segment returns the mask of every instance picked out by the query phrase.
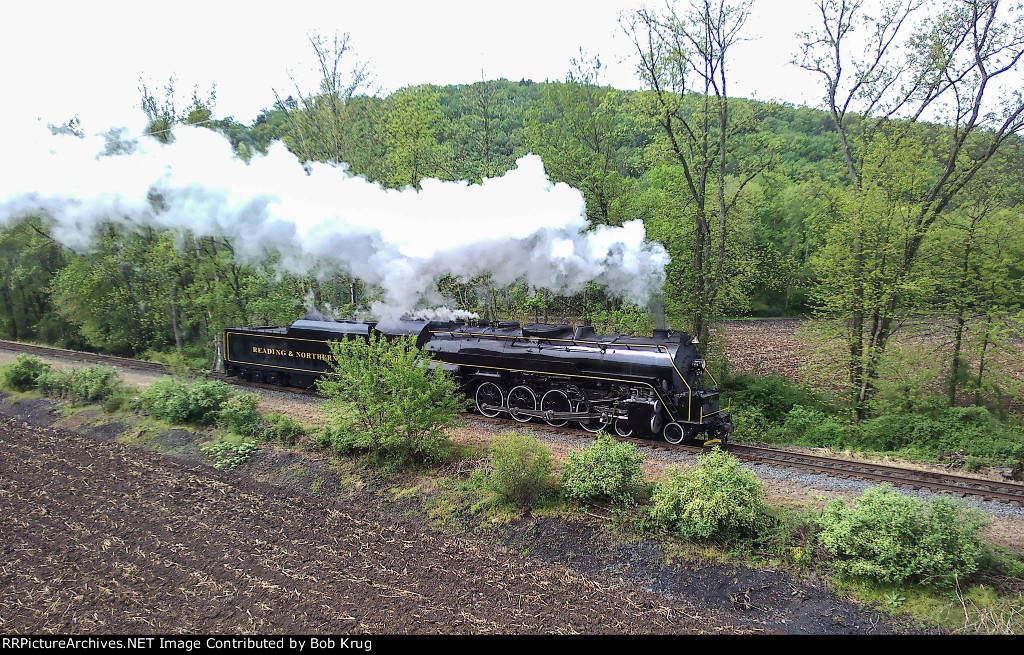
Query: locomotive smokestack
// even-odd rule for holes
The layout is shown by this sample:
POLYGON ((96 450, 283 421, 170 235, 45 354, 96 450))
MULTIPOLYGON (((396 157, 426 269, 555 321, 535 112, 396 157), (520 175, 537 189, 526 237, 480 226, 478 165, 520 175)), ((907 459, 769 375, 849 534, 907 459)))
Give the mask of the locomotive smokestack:
POLYGON ((667 339, 669 335, 670 330, 663 328, 656 328, 653 331, 652 337, 658 339, 667 339))

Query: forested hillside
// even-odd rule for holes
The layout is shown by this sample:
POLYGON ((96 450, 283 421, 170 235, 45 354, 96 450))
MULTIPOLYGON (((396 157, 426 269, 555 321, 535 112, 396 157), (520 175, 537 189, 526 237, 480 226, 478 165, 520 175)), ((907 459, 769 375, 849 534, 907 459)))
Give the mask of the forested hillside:
MULTIPOLYGON (((950 44, 908 61, 918 85, 908 96, 895 97, 877 61, 870 90, 843 77, 843 67, 808 43, 802 65, 824 79, 825 109, 735 99, 724 92, 726 48, 682 50, 672 35, 700 39, 692 24, 640 10, 627 26, 639 45, 641 91, 628 92, 601 85, 601 60, 582 55, 571 63, 564 81, 486 80, 467 85, 407 87, 385 96, 366 93, 362 72, 346 73, 345 51, 318 37, 310 42, 324 73, 319 92, 275 97, 250 126, 217 114, 215 96, 195 93, 182 110, 172 81, 164 89, 141 88, 151 138, 170 142, 183 124, 223 132, 239 157, 249 162, 279 139, 302 161, 345 163, 349 171, 391 188, 416 187, 426 178, 479 181, 507 173, 526 152, 540 155, 550 179, 582 190, 591 225, 618 225, 638 217, 672 257, 662 298, 651 307, 629 306, 595 285, 570 298, 527 285, 497 286, 485 278, 440 277, 436 287, 450 306, 490 318, 587 322, 606 330, 648 331, 663 313, 670 325, 713 341, 712 324, 725 317, 800 315, 830 319, 846 353, 851 403, 858 418, 866 418, 890 338, 911 317, 937 317, 950 328, 942 336, 949 402, 965 392, 989 393, 985 356, 1020 333, 1024 270, 1022 106, 1019 99, 997 109, 984 89, 1020 58, 1020 43, 993 29, 994 44, 953 38, 1006 18, 984 13, 953 16, 934 37, 950 44), (949 112, 945 101, 954 95, 965 104, 949 112), (959 71, 946 82, 935 75, 959 71)), ((272 248, 259 263, 237 258, 231 240, 151 229, 102 228, 89 251, 74 252, 54 241, 47 215, 31 215, 0 229, 0 336, 133 355, 169 352, 213 362, 215 337, 225 325, 288 323, 312 309, 345 317, 366 313, 378 290, 331 267, 300 276, 280 273, 272 248)), ((880 39, 897 35, 899 12, 877 19, 880 39)), ((697 17, 721 31, 737 18, 724 15, 697 17)), ((81 130, 74 122, 53 129, 81 130)))

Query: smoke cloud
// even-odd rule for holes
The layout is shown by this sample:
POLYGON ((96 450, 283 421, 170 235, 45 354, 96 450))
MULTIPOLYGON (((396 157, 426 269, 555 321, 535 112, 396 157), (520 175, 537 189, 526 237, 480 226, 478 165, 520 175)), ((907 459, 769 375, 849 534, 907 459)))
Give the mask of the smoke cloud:
POLYGON ((429 297, 437 275, 450 274, 467 278, 489 272, 498 285, 520 280, 564 294, 579 292, 589 280, 605 285, 610 293, 643 306, 662 288, 669 256, 660 244, 647 241, 643 223, 637 219, 618 227, 588 225, 582 193, 565 184, 550 182, 537 155, 526 155, 505 175, 476 184, 426 179, 420 189, 391 190, 348 172, 346 165, 301 162, 279 142, 247 164, 236 156, 227 138, 201 127, 179 126, 170 145, 142 136, 142 126, 83 137, 54 133, 42 122, 17 134, 3 156, 10 164, 0 180, 0 224, 31 214, 45 214, 54 221, 53 237, 75 250, 87 250, 100 223, 188 229, 198 235, 229 237, 239 257, 253 259, 273 248, 281 252, 283 270, 303 274, 316 265, 338 268, 383 289, 384 301, 372 309, 383 317, 393 317, 429 297))

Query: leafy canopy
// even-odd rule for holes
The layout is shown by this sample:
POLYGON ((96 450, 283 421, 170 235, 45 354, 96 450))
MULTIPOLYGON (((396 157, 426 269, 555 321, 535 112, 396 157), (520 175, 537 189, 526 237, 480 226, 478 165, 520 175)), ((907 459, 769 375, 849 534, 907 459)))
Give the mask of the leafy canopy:
POLYGON ((334 428, 350 446, 354 443, 367 453, 372 462, 390 466, 402 466, 445 459, 450 443, 444 429, 453 425, 467 403, 453 378, 439 366, 432 366, 428 355, 407 337, 390 341, 376 334, 371 334, 367 342, 354 339, 329 343, 334 359, 330 373, 316 382, 319 392, 327 398, 325 408, 334 428))

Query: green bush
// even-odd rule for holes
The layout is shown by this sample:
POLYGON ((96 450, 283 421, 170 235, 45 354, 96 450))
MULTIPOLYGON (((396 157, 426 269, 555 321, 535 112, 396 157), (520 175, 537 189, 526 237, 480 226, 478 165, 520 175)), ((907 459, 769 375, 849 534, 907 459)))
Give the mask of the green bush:
POLYGON ((113 413, 121 410, 130 405, 132 397, 132 395, 127 389, 108 397, 104 403, 104 412, 113 413))
POLYGON ((585 502, 605 502, 624 503, 632 500, 643 481, 642 461, 644 456, 631 444, 617 441, 605 434, 601 434, 590 445, 570 453, 563 467, 563 491, 569 499, 585 502))
POLYGON ((275 412, 264 415, 260 435, 263 440, 279 442, 288 445, 293 445, 305 433, 305 429, 301 422, 291 417, 275 412))
POLYGON ((769 442, 773 442, 779 429, 775 421, 769 420, 757 406, 737 408, 732 414, 732 420, 734 424, 736 437, 745 441, 755 440, 769 442))
POLYGON ((188 398, 188 384, 177 378, 163 377, 153 381, 150 385, 140 396, 139 402, 141 407, 148 413, 159 419, 174 423, 186 423, 190 413, 188 398))
POLYGON ((786 442, 801 445, 839 449, 850 446, 850 431, 849 426, 840 423, 817 409, 796 404, 786 415, 783 425, 782 433, 786 436, 786 442))
POLYGON ((327 399, 324 406, 336 432, 350 443, 365 440, 370 463, 390 467, 402 467, 420 463, 445 459, 450 451, 450 441, 444 430, 453 425, 468 403, 451 375, 438 366, 431 367, 424 364, 430 358, 409 338, 387 340, 375 334, 367 342, 357 339, 330 342, 333 358, 331 375, 324 376, 317 381, 318 390, 327 399), (353 433, 361 434, 360 438, 351 437, 353 433))
POLYGON ((753 472, 740 466, 739 460, 716 447, 710 453, 700 456, 697 470, 681 474, 677 468, 670 469, 668 482, 656 483, 652 499, 651 518, 658 526, 691 539, 714 539, 729 541, 745 536, 755 536, 768 522, 762 483, 753 472))
POLYGON ((776 423, 781 423, 786 415, 797 405, 812 405, 812 400, 807 392, 775 372, 765 377, 743 374, 732 376, 723 381, 722 390, 724 395, 731 399, 733 407, 743 412, 749 408, 757 408, 767 420, 776 423))
POLYGON ((242 393, 228 398, 216 413, 216 422, 218 426, 240 436, 251 437, 256 435, 260 427, 260 413, 255 409, 261 398, 258 393, 242 393))
POLYGON ((0 367, 0 386, 16 391, 28 391, 37 387, 38 377, 51 370, 50 366, 37 357, 19 354, 14 363, 0 367))
POLYGON ((37 379, 37 387, 44 395, 71 401, 73 403, 102 401, 125 392, 124 385, 117 369, 107 366, 91 365, 86 367, 63 370, 52 369, 44 372, 37 379))
POLYGON ((210 424, 216 419, 218 411, 232 394, 228 385, 214 380, 197 380, 190 385, 176 378, 164 377, 153 382, 140 397, 140 403, 143 409, 157 418, 172 423, 183 424, 187 423, 202 424, 210 424))
POLYGON ((324 426, 320 431, 317 438, 317 443, 323 447, 329 446, 342 455, 368 454, 370 450, 370 439, 367 434, 355 429, 350 429, 343 426, 324 426))
POLYGON ((819 519, 821 530, 817 538, 825 550, 834 556, 833 568, 838 574, 886 583, 918 582, 940 586, 953 584, 955 576, 962 578, 976 571, 983 549, 977 533, 983 523, 979 513, 971 511, 943 497, 936 497, 928 504, 895 492, 887 486, 869 488, 848 508, 841 499, 830 503, 819 519))
POLYGON ((943 407, 931 406, 921 413, 884 415, 873 418, 863 423, 859 432, 860 445, 865 448, 883 451, 899 451, 907 454, 931 458, 957 452, 974 457, 972 461, 976 466, 983 462, 1013 466, 1024 460, 1024 442, 1019 431, 1001 422, 984 407, 943 407))
POLYGON ((490 448, 490 456, 493 467, 486 486, 501 500, 525 508, 530 507, 552 487, 552 466, 549 449, 533 436, 518 432, 512 432, 497 436, 492 442, 490 448))
POLYGON ((201 424, 212 424, 216 418, 216 414, 232 394, 231 388, 225 383, 215 380, 204 380, 200 379, 192 383, 188 391, 188 398, 190 410, 189 422, 201 424))

